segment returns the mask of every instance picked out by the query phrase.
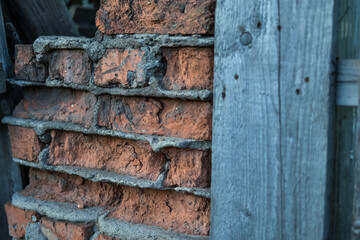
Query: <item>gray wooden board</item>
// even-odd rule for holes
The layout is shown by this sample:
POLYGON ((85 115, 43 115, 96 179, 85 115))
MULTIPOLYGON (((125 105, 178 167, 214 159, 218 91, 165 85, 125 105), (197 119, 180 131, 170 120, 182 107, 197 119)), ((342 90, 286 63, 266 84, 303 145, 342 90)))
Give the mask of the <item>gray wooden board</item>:
POLYGON ((69 12, 63 0, 12 0, 10 1, 6 1, 7 8, 11 11, 14 20, 19 28, 18 31, 25 37, 23 40, 28 43, 32 43, 39 36, 49 35, 80 36, 76 25, 72 20, 69 12))
POLYGON ((211 239, 323 239, 327 237, 328 220, 327 215, 327 170, 329 158, 329 136, 330 120, 333 98, 330 91, 332 82, 331 74, 332 70, 331 60, 333 32, 333 0, 304 1, 268 0, 217 0, 215 28, 215 54, 212 179, 212 216, 211 239), (252 37, 251 43, 246 45, 251 37, 242 34, 248 31, 252 37))

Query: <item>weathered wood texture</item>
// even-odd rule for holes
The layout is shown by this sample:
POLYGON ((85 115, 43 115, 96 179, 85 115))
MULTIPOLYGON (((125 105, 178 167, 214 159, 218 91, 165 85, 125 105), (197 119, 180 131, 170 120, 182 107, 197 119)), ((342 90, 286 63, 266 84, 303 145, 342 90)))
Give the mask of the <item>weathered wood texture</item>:
POLYGON ((79 36, 78 29, 72 20, 69 12, 63 0, 14 0, 9 1, 5 1, 7 9, 12 13, 9 13, 12 17, 17 30, 21 37, 23 43, 32 43, 38 36, 49 35, 79 36))
POLYGON ((270 0, 217 0, 215 28, 215 59, 212 178, 212 218, 211 239, 326 239, 328 225, 327 184, 327 170, 329 158, 329 135, 331 106, 333 102, 331 91, 332 54, 333 24, 333 0, 304 1, 270 0), (252 34, 252 39, 245 32, 252 34))
MULTIPOLYGON (((359 193, 354 195, 354 188, 355 166, 359 161, 359 156, 355 153, 356 147, 356 131, 357 107, 346 107, 338 106, 336 109, 336 157, 334 169, 334 209, 332 233, 332 239, 359 239, 359 235, 351 237, 352 233, 352 229, 356 219, 360 220, 360 216, 353 211, 354 199, 360 197, 359 193)), ((337 22, 337 43, 336 56, 340 59, 360 59, 360 2, 357 0, 336 0, 337 22)))

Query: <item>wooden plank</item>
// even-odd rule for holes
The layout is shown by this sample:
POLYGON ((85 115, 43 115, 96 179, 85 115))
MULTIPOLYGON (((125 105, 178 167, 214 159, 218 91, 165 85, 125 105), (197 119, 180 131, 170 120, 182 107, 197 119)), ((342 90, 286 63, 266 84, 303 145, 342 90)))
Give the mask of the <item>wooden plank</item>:
POLYGON ((268 0, 225 0, 217 2, 215 28, 215 55, 212 179, 212 220, 211 239, 323 239, 327 237, 328 224, 327 211, 327 170, 331 147, 329 137, 331 105, 334 96, 330 92, 332 81, 330 75, 333 32, 333 0, 304 1, 268 0))
POLYGON ((5 1, 6 7, 11 13, 14 22, 24 44, 25 43, 32 43, 38 36, 49 35, 80 36, 77 27, 72 20, 69 12, 64 1, 62 0, 21 0, 12 0, 10 1, 5 1))

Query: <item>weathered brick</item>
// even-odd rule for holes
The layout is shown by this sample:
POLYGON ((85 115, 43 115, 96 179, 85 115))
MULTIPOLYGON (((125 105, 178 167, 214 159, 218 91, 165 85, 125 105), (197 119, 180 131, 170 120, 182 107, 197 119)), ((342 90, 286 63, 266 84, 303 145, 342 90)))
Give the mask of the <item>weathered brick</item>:
POLYGON ((4 205, 4 206, 7 217, 9 231, 9 235, 15 238, 19 239, 24 237, 25 235, 27 224, 36 222, 42 217, 36 211, 30 210, 25 210, 14 206, 9 202, 4 205))
POLYGON ((167 67, 166 74, 163 80, 162 86, 164 89, 177 90, 201 90, 206 89, 211 90, 213 86, 213 65, 214 57, 212 48, 193 48, 189 47, 187 48, 167 48, 163 49, 163 54, 167 61, 167 67))
POLYGON ((94 240, 121 240, 121 239, 114 237, 107 236, 103 234, 99 234, 94 240))
POLYGON ((110 86, 115 85, 124 88, 134 88, 143 86, 146 83, 144 67, 145 63, 143 61, 144 52, 134 49, 129 50, 111 49, 107 49, 103 57, 99 62, 95 69, 94 80, 94 84, 101 86, 110 86))
POLYGON ((132 97, 120 97, 102 96, 100 99, 100 107, 98 115, 99 126, 105 127, 109 129, 119 130, 125 132, 130 132, 144 134, 150 134, 183 138, 188 138, 202 140, 211 140, 212 106, 210 102, 195 102, 170 99, 157 99, 140 97, 136 98, 132 97))
POLYGON ((210 200, 193 195, 185 194, 172 191, 162 191, 150 189, 140 189, 127 187, 123 187, 123 197, 121 202, 117 209, 108 216, 111 218, 115 218, 133 223, 157 226, 166 229, 170 229, 177 232, 196 235, 208 235, 210 227, 210 200))
POLYGON ((49 65, 50 79, 54 79, 62 81, 65 83, 72 83, 85 85, 88 84, 89 80, 91 76, 91 62, 89 58, 87 53, 83 50, 58 50, 51 53, 50 56, 49 65))
POLYGON ((36 62, 35 54, 34 54, 32 45, 16 45, 15 48, 15 75, 17 79, 27 80, 32 81, 44 82, 46 79, 48 75, 48 71, 46 67, 42 64, 36 62))
POLYGON ((33 129, 20 127, 16 126, 8 126, 8 128, 10 139, 12 154, 13 157, 24 160, 35 162, 39 161, 38 157, 40 153, 44 147, 44 143, 41 142, 33 129))
POLYGON ((41 230, 44 235, 50 240, 62 239, 71 240, 86 240, 90 238, 93 233, 93 224, 76 223, 60 221, 52 220, 48 218, 44 217, 41 220, 41 230))
POLYGON ((198 150, 186 149, 169 148, 161 150, 166 154, 167 158, 171 160, 169 171, 166 179, 165 180, 164 185, 168 187, 197 187, 201 188, 210 186, 211 174, 211 155, 210 151, 206 151, 198 150))
POLYGON ((18 104, 13 112, 13 116, 28 119, 34 119, 50 121, 54 121, 69 122, 83 125, 86 127, 91 127, 94 108, 96 101, 96 97, 90 93, 81 91, 76 91, 68 89, 42 88, 24 88, 24 97, 20 103, 18 104))
POLYGON ((35 169, 30 169, 29 178, 30 183, 25 189, 21 191, 22 195, 44 200, 74 203, 84 207, 99 206, 108 206, 116 204, 121 200, 121 190, 120 188, 107 183, 93 182, 82 178, 78 176, 55 172, 46 171, 35 169))
POLYGON ((123 0, 102 0, 100 8, 97 13, 96 24, 100 31, 107 34, 119 34, 126 33, 130 34, 137 33, 179 34, 214 34, 214 22, 215 0, 179 0, 175 1, 171 0, 146 1, 140 0, 127 1, 123 0))
POLYGON ((50 145, 50 158, 48 163, 52 165, 57 165, 78 166, 88 168, 105 170, 147 179, 155 181, 158 177, 162 168, 166 161, 164 154, 153 152, 148 142, 126 140, 117 138, 92 135, 86 135, 81 133, 52 131, 52 141, 50 145))

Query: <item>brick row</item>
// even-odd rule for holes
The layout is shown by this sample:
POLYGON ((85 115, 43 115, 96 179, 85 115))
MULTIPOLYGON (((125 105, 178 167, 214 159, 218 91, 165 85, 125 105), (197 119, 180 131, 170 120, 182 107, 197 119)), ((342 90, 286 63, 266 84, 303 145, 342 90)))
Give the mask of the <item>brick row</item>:
POLYGON ((68 84, 75 84, 81 86, 87 86, 91 84, 100 87, 115 87, 128 89, 145 87, 149 85, 149 78, 153 76, 152 74, 158 72, 166 72, 160 83, 161 87, 166 90, 211 90, 213 79, 213 48, 208 48, 189 47, 179 48, 162 48, 162 59, 167 64, 163 64, 153 55, 149 61, 149 54, 139 49, 107 49, 101 59, 96 63, 94 63, 94 72, 93 83, 91 83, 92 67, 93 64, 86 50, 55 50, 47 54, 48 68, 46 63, 39 63, 36 59, 32 45, 16 45, 15 75, 17 79, 39 82, 45 82, 48 76, 50 80, 56 80, 68 84), (155 66, 148 64, 151 60, 155 66))
MULTIPOLYGON (((49 144, 49 157, 47 161, 47 165, 60 166, 74 166, 92 169, 104 170, 134 177, 156 181, 162 172, 166 162, 170 161, 169 169, 164 182, 164 187, 195 187, 200 188, 209 187, 210 183, 211 156, 210 151, 197 150, 191 149, 166 148, 159 152, 154 152, 147 142, 127 140, 118 138, 94 135, 88 135, 74 132, 58 131, 53 130, 51 133, 51 141, 49 144)), ((41 142, 33 129, 14 126, 9 126, 10 139, 13 152, 13 157, 24 160, 38 162, 39 155, 45 144, 41 142)))

